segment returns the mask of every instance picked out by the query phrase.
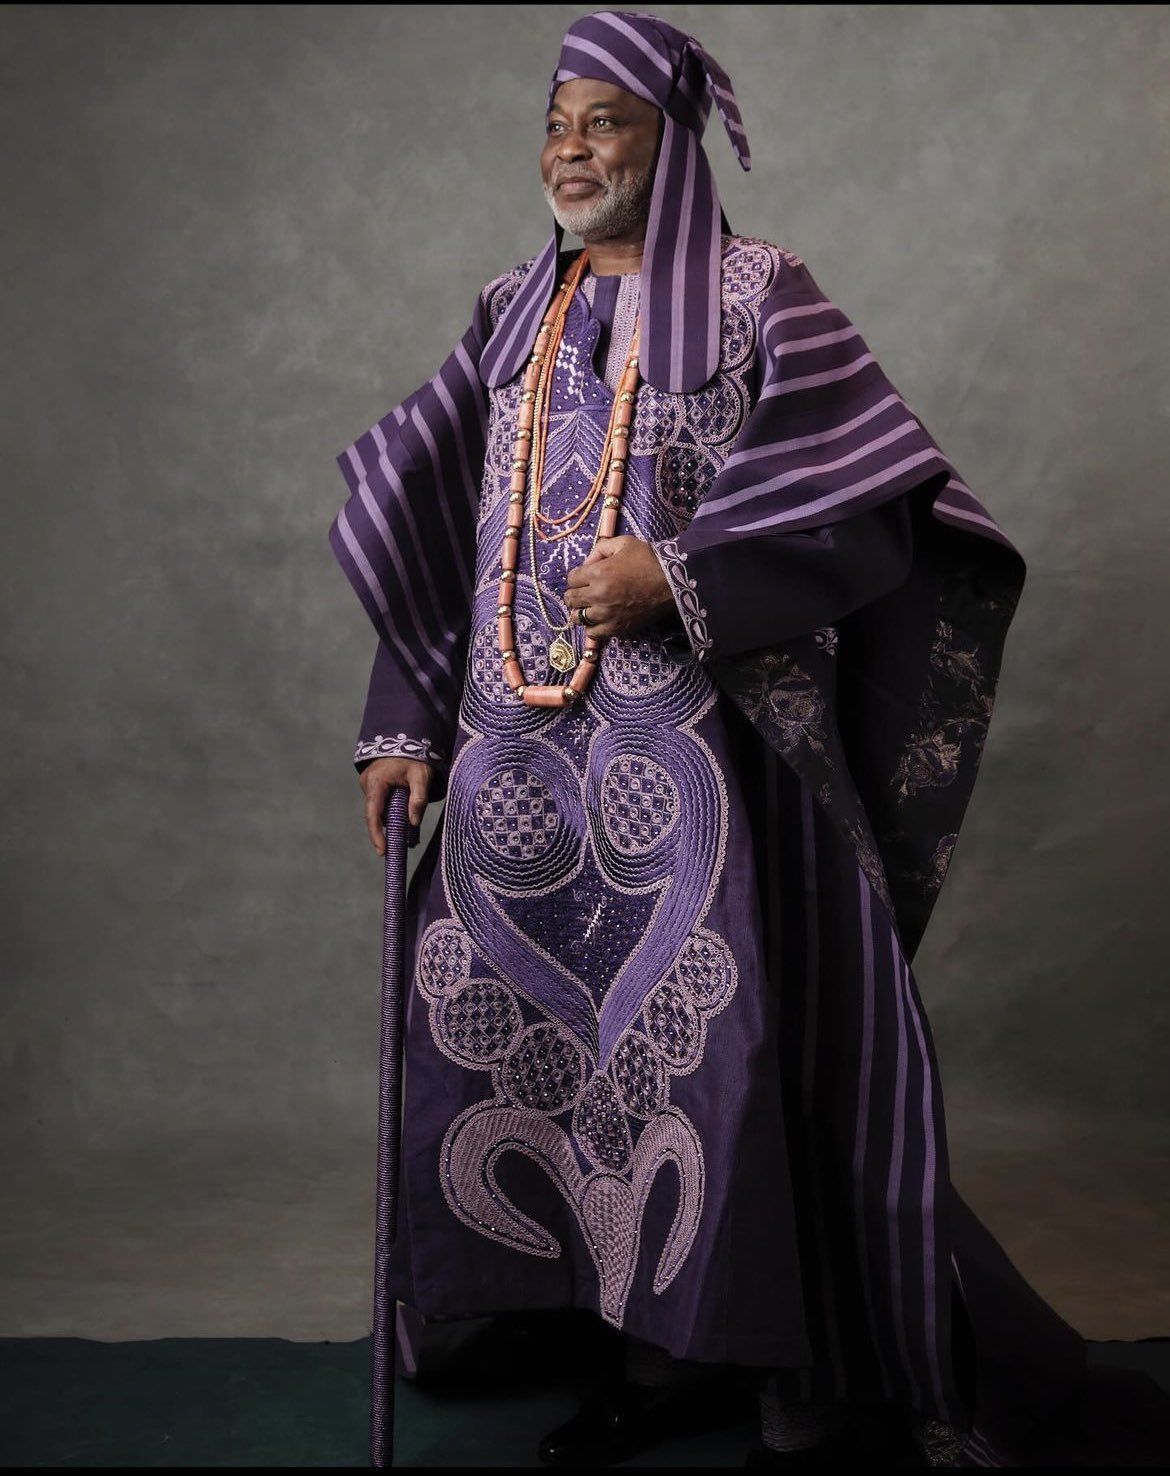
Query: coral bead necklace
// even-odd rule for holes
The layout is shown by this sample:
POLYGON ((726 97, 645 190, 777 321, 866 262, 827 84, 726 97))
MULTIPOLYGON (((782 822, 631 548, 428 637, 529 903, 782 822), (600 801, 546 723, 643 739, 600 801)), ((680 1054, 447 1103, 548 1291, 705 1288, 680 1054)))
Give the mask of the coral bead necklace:
MULTIPOLYGON (((526 682, 516 649, 513 610, 519 542, 523 529, 525 497, 531 474, 533 509, 530 524, 530 560, 538 601, 551 629, 567 631, 569 626, 555 626, 541 597, 536 560, 535 527, 554 528, 576 518, 569 528, 540 534, 545 541, 567 537, 586 519, 604 485, 606 489, 595 538, 613 536, 617 526, 628 456, 628 443, 639 377, 638 354, 640 321, 635 322, 624 369, 613 404, 597 475, 581 503, 557 519, 542 513, 539 506, 554 368, 570 303, 589 259, 587 247, 573 264, 546 313, 525 371, 520 402, 508 506, 508 519, 503 538, 498 608, 498 638, 504 676, 511 690, 532 706, 564 706, 577 700, 587 688, 600 657, 603 639, 586 634, 584 654, 566 683, 547 685, 526 682)), ((575 652, 570 642, 560 633, 549 648, 550 663, 560 672, 571 669, 575 652)))

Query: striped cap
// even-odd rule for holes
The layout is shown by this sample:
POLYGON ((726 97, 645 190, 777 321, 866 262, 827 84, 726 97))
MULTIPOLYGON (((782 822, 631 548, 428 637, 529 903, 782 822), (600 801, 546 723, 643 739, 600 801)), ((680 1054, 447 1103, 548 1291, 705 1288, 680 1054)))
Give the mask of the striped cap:
MULTIPOLYGON (((701 140, 714 101, 742 169, 750 169, 750 153, 739 108, 728 76, 697 40, 655 15, 638 11, 598 11, 578 19, 566 34, 548 92, 546 112, 561 82, 585 76, 612 83, 661 108, 665 117, 655 170, 640 281, 641 331, 639 366, 642 378, 661 390, 693 393, 711 378, 719 365, 721 232, 731 232, 701 140)), ((556 285, 564 229, 554 218, 552 237, 532 266, 484 348, 479 367, 483 382, 493 388, 513 377, 523 365, 556 285)))

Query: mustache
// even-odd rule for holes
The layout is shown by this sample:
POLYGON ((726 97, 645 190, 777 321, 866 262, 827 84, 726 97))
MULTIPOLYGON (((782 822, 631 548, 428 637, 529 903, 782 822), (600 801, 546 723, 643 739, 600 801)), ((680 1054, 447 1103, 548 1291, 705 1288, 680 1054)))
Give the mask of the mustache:
POLYGON ((592 175, 577 173, 567 173, 553 178, 551 182, 552 189, 557 189, 563 182, 590 182, 604 188, 604 181, 592 175))

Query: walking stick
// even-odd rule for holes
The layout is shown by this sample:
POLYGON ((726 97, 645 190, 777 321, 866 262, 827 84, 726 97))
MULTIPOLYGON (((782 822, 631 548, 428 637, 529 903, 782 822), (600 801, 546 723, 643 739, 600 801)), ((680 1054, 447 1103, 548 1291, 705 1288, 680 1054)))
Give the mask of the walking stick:
POLYGON ((394 1429, 396 1353, 396 1304, 388 1289, 390 1254, 397 1230, 398 1175, 401 1140, 401 1093, 405 1003, 403 983, 403 927, 405 908, 406 837, 409 789, 397 784, 389 790, 383 817, 386 844, 381 993, 380 1066, 371 1395, 371 1466, 378 1469, 394 1465, 394 1429))

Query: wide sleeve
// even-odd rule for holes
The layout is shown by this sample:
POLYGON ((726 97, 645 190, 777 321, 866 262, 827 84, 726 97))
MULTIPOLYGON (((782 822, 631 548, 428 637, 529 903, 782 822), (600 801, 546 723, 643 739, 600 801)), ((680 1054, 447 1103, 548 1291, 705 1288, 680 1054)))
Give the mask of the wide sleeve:
POLYGON ((430 797, 442 798, 454 738, 472 610, 476 531, 483 472, 488 414, 487 391, 479 376, 479 358, 491 330, 485 290, 478 297, 471 325, 435 374, 336 457, 350 494, 329 528, 329 544, 378 635, 354 762, 359 771, 381 754, 399 754, 432 762, 438 773, 430 797))
POLYGON ((378 757, 401 756, 429 763, 438 770, 445 770, 448 754, 429 712, 419 703, 412 690, 404 685, 390 647, 381 639, 376 644, 359 731, 353 754, 354 765, 359 773, 378 757))
POLYGON ((786 640, 834 623, 901 585, 914 563, 910 496, 925 485, 937 490, 952 478, 949 463, 891 382, 849 318, 822 293, 804 264, 785 264, 761 308, 757 342, 754 402, 736 444, 683 531, 651 543, 667 578, 691 653, 702 662, 786 640))
POLYGON ((802 531, 740 538, 687 550, 678 539, 658 539, 652 545, 670 585, 677 613, 668 642, 679 652, 689 651, 700 661, 735 654, 835 625, 846 616, 901 585, 913 564, 912 520, 906 494, 833 524, 802 531))

